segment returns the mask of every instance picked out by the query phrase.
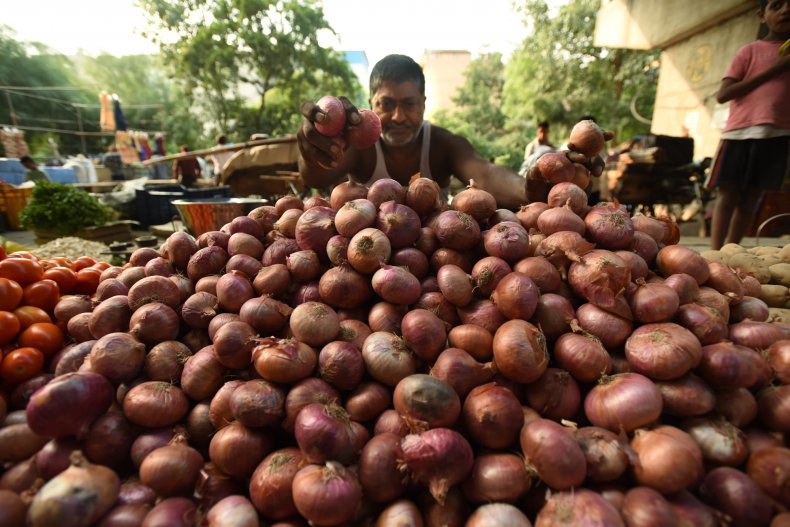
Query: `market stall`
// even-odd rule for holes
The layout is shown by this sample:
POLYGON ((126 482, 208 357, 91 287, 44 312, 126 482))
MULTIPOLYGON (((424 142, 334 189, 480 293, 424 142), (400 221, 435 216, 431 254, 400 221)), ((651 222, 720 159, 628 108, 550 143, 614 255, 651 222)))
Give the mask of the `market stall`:
POLYGON ((748 249, 733 245, 705 255, 679 244, 679 230, 672 219, 635 215, 614 203, 589 204, 580 184, 588 176, 560 153, 538 166, 552 186, 547 202, 534 202, 515 212, 499 208, 491 195, 471 185, 443 208, 436 182, 416 177, 407 188, 388 178, 367 186, 346 181, 326 196, 285 196, 231 219, 225 218, 197 237, 176 231, 159 248, 137 248, 124 265, 17 254, 0 260, 0 344, 8 348, 0 368, 0 513, 34 526, 116 524, 126 521, 155 525, 310 525, 582 526, 664 525, 716 526, 724 518, 733 525, 774 526, 787 522, 790 413, 790 246, 748 249))

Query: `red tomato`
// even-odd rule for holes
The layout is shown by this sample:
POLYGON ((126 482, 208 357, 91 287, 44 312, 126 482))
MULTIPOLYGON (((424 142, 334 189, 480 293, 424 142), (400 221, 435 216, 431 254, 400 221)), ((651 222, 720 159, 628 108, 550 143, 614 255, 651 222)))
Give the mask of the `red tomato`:
POLYGON ((52 312, 60 297, 60 292, 58 284, 54 280, 48 279, 43 279, 39 281, 28 285, 24 288, 22 304, 38 307, 48 312, 52 312))
POLYGON ((95 264, 96 260, 90 257, 86 256, 82 256, 73 261, 73 269, 76 271, 89 267, 95 264))
POLYGON ((7 253, 5 249, 1 244, 0 246, 0 260, 2 260, 6 258, 7 257, 7 253))
POLYGON ((33 377, 39 373, 42 369, 44 361, 44 354, 38 349, 31 347, 22 347, 14 350, 4 357, 0 366, 0 376, 3 380, 12 384, 17 384, 33 377))
POLYGON ((22 300, 23 293, 23 289, 16 281, 0 277, 0 310, 10 311, 16 308, 22 300))
POLYGON ((0 311, 0 346, 11 342, 19 332, 21 328, 21 324, 18 318, 13 313, 6 311, 0 311))
POLYGON ((28 251, 17 251, 8 255, 8 257, 13 258, 23 258, 37 261, 40 259, 32 253, 28 251))
POLYGON ((95 293, 100 281, 102 271, 91 267, 87 267, 77 271, 76 275, 77 279, 77 284, 74 293, 79 294, 92 295, 95 293))
POLYGON ((42 278, 44 269, 37 261, 21 257, 10 257, 0 261, 0 276, 15 281, 23 287, 29 284, 37 281, 42 278))
POLYGON ((110 264, 106 262, 102 261, 98 261, 98 262, 90 267, 97 269, 101 271, 103 271, 110 267, 110 264))
POLYGON ((64 341, 64 334, 58 326, 52 323, 46 322, 39 322, 31 325, 22 331, 19 335, 17 339, 18 344, 23 347, 34 347, 41 351, 45 356, 49 356, 62 349, 64 341))
POLYGON ((65 267, 71 269, 73 265, 70 259, 63 257, 53 257, 48 260, 54 263, 58 267, 65 267))
POLYGON ((13 314, 19 319, 21 326, 22 331, 34 323, 45 322, 52 322, 52 320, 48 313, 40 308, 33 306, 23 306, 14 310, 13 314))
POLYGON ((77 277, 74 271, 67 267, 58 266, 46 270, 43 274, 44 279, 52 280, 57 283, 61 295, 71 294, 77 286, 77 277))

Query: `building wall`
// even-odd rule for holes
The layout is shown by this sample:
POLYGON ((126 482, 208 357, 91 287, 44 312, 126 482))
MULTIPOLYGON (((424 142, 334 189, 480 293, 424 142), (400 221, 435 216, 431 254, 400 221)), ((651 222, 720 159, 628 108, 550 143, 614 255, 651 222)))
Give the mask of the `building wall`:
POLYGON ((721 130, 726 121, 728 105, 719 105, 716 101, 716 95, 722 78, 733 56, 740 47, 756 38, 759 28, 759 21, 753 13, 748 12, 669 47, 662 53, 660 74, 651 129, 654 133, 676 136, 689 135, 695 139, 695 159, 714 155, 720 136, 721 130))
POLYGON ((451 99, 455 96, 458 88, 464 83, 466 69, 471 62, 471 52, 456 50, 436 51, 426 50, 420 60, 426 79, 426 119, 430 119, 438 111, 443 109, 450 110, 456 108, 451 99))

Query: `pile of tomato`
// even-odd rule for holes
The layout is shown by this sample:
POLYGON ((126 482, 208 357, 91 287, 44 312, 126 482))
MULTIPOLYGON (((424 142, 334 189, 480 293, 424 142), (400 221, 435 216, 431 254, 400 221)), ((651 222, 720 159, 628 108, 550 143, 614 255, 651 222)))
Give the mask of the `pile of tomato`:
POLYGON ((4 391, 38 374, 43 369, 47 359, 63 348, 66 332, 64 323, 56 319, 54 309, 59 300, 66 295, 93 295, 99 283, 102 271, 110 265, 88 257, 81 257, 73 261, 61 257, 41 259, 29 252, 17 252, 6 255, 0 247, 0 347, 2 354, 0 365, 0 385, 4 391))

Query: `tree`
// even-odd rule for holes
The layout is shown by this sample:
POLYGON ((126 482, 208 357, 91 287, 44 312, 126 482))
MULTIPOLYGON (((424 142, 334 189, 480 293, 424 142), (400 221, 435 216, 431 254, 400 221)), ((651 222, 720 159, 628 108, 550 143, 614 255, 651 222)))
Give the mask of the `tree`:
POLYGON ((552 124, 555 138, 566 137, 570 128, 583 115, 593 115, 604 128, 616 131, 617 138, 624 139, 649 131, 649 126, 636 121, 631 114, 630 105, 635 99, 642 103, 648 103, 650 107, 640 108, 640 113, 650 115, 657 85, 659 51, 612 50, 593 46, 593 39, 596 15, 601 0, 568 0, 553 16, 544 0, 520 0, 519 10, 523 13, 531 34, 514 53, 507 65, 503 98, 504 111, 511 126, 532 124, 547 118, 552 124))
POLYGON ((482 55, 471 62, 465 73, 465 82, 452 99, 459 110, 451 113, 446 111, 439 112, 435 118, 438 124, 466 137, 484 158, 493 159, 502 164, 517 168, 522 160, 514 153, 519 149, 513 146, 513 136, 506 128, 507 120, 502 108, 502 94, 504 83, 504 66, 500 52, 482 55))
POLYGON ((147 11, 153 30, 148 35, 160 45, 166 61, 185 84, 188 94, 196 101, 205 101, 217 129, 237 128, 237 133, 248 135, 253 132, 282 133, 296 131, 299 104, 306 99, 315 99, 326 93, 345 93, 359 96, 361 88, 349 66, 337 51, 319 45, 319 35, 331 30, 319 5, 307 0, 139 0, 139 4, 147 11), (254 99, 243 94, 251 90, 255 95, 254 99))

